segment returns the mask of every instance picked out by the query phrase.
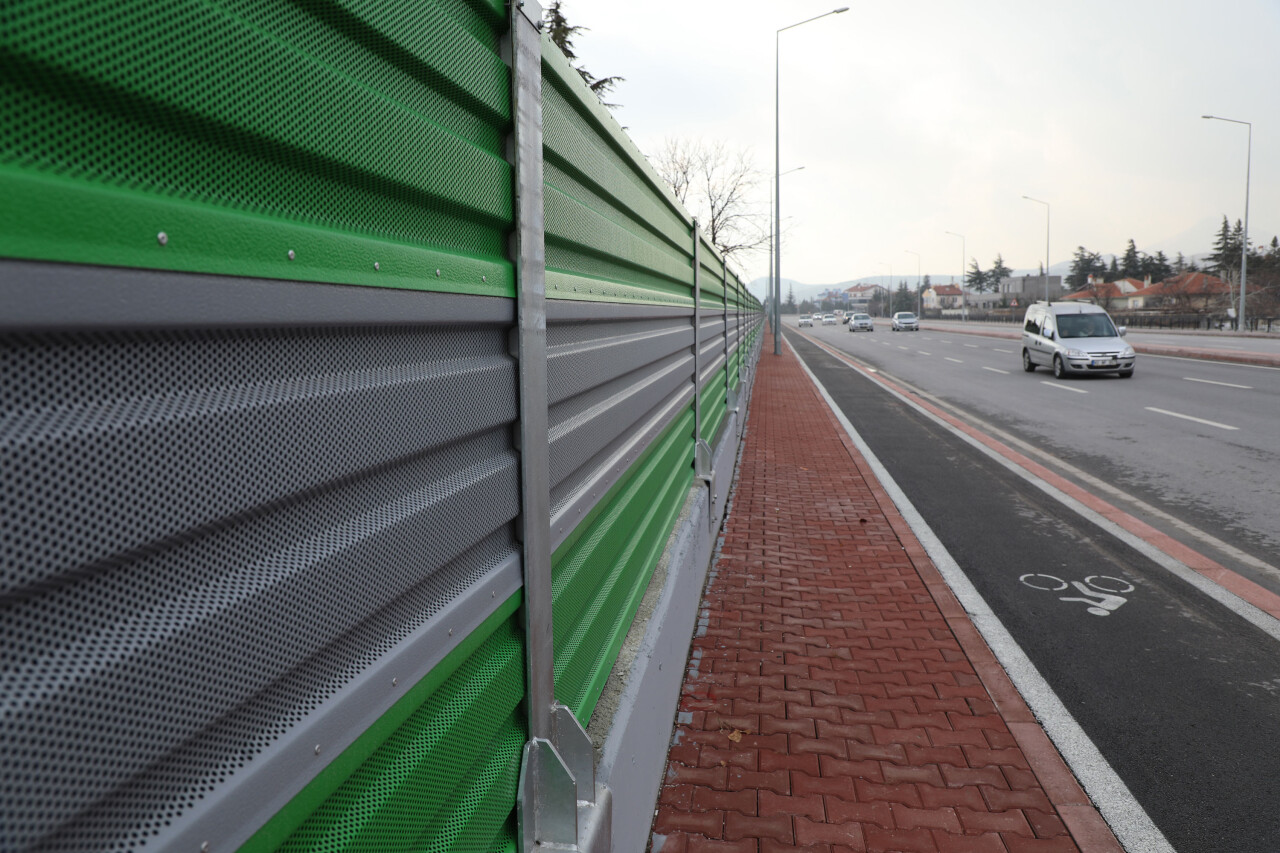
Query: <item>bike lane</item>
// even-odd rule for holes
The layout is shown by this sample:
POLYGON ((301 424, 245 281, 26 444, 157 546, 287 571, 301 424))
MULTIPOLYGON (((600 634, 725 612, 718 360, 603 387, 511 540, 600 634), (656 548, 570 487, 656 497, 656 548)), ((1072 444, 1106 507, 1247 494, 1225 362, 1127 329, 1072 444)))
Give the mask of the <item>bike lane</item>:
POLYGON ((1280 715, 1280 642, 974 448, 959 437, 810 342, 788 336, 801 357, 1062 702, 1176 850, 1267 850, 1280 848, 1280 778, 1275 772, 1280 715))

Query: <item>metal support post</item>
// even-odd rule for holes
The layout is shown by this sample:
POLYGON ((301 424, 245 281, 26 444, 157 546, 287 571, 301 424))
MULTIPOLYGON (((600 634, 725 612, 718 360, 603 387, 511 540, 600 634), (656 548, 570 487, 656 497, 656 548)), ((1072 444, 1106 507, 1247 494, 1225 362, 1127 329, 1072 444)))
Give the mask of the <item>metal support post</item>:
POLYGON ((515 344, 519 383, 520 515, 517 528, 522 542, 529 728, 530 738, 524 748, 518 786, 517 817, 519 842, 524 853, 549 844, 568 850, 607 850, 610 837, 610 799, 608 789, 595 784, 592 743, 570 710, 555 701, 551 558, 549 447, 541 92, 541 7, 532 0, 513 0, 509 12, 509 51, 512 72, 516 224, 512 249, 517 279, 518 326, 515 344))

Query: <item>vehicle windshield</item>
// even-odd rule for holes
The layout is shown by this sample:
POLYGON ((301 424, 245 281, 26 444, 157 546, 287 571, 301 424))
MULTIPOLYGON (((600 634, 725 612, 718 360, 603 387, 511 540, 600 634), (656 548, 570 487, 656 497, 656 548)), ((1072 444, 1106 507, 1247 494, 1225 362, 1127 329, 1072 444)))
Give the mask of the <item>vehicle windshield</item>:
POLYGON ((915 319, 915 314, 905 312, 898 315, 899 319, 903 321, 910 321, 915 319))
POLYGON ((1065 338, 1116 337, 1117 333, 1110 319, 1107 315, 1099 313, 1075 314, 1060 315, 1056 318, 1060 337, 1065 338))

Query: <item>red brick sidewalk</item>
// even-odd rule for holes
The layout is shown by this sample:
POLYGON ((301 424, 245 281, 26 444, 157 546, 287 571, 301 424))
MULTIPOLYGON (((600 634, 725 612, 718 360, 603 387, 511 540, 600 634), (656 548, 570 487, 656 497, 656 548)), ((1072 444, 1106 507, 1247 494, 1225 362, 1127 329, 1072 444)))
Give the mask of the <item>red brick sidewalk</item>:
POLYGON ((721 554, 709 578, 684 684, 652 841, 654 852, 819 850, 824 851, 1117 851, 1121 849, 1052 746, 791 353, 762 355, 750 410, 746 445, 721 554))

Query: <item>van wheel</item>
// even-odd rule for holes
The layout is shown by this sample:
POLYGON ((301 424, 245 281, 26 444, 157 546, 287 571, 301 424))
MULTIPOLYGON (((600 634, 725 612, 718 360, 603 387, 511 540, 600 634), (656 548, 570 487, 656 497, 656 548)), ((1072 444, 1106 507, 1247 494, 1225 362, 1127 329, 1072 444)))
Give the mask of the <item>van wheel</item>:
POLYGON ((1062 360, 1059 355, 1055 355, 1053 361, 1053 375, 1059 379, 1063 378, 1065 374, 1065 368, 1062 360))
POLYGON ((1027 350, 1025 348, 1022 352, 1022 364, 1024 371, 1030 373, 1035 371, 1036 366, 1032 361, 1027 350))

